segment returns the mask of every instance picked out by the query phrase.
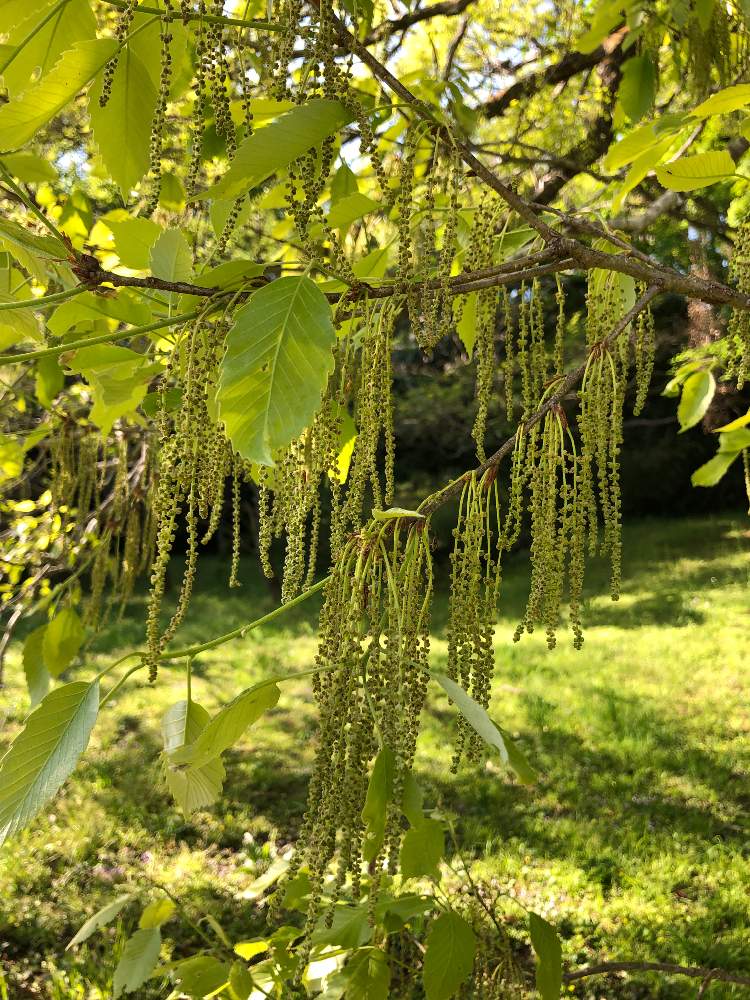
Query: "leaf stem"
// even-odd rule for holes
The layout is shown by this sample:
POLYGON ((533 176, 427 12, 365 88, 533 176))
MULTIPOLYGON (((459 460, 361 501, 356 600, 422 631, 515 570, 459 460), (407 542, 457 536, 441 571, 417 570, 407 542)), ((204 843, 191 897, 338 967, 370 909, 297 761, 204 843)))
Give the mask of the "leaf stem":
POLYGON ((68 288, 56 293, 26 300, 22 300, 7 302, 0 302, 0 312, 21 309, 29 309, 36 310, 46 308, 54 304, 76 296, 88 290, 87 286, 82 284, 68 288))
MULTIPOLYGON (((246 27, 264 31, 279 32, 283 30, 283 26, 275 22, 267 20, 253 20, 230 18, 219 15, 201 14, 194 12, 188 16, 187 20, 192 21, 200 20, 209 23, 219 24, 227 26, 246 27)), ((135 13, 151 13, 159 16, 161 20, 168 21, 183 20, 182 12, 167 13, 162 9, 138 3, 133 9, 135 13)), ((120 9, 124 9, 129 5, 123 0, 100 0, 102 2, 120 9)))
POLYGON ((48 357, 55 357, 70 351, 102 343, 109 343, 149 333, 195 319, 201 311, 196 310, 189 313, 168 317, 142 327, 133 327, 128 329, 111 332, 62 344, 41 350, 14 354, 0 355, 0 366, 28 361, 35 361, 48 357))

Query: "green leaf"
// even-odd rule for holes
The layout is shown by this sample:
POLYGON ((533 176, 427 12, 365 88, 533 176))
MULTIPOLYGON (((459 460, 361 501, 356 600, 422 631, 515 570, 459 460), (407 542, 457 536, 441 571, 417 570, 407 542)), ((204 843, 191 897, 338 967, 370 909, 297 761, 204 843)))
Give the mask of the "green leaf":
POLYGON ((35 154, 28 153, 7 154, 3 159, 3 163, 13 176, 24 183, 32 183, 53 182, 57 180, 57 172, 49 161, 35 154))
POLYGON ((60 337, 70 329, 82 323, 94 324, 112 320, 128 323, 136 326, 145 325, 151 321, 152 313, 148 305, 127 289, 123 289, 114 294, 103 295, 92 292, 84 292, 58 306, 50 316, 47 324, 49 330, 60 337))
POLYGON ((161 233, 151 248, 150 255, 150 268, 154 276, 170 281, 190 281, 193 275, 192 256, 186 237, 179 228, 170 228, 161 233))
POLYGON ((425 818, 423 812, 423 795, 422 790, 412 772, 408 772, 405 777, 403 783, 402 806, 402 812, 412 827, 416 827, 423 823, 425 818))
POLYGON ((444 827, 439 821, 432 819, 423 819, 419 825, 408 830, 403 837, 400 853, 400 872, 404 879, 426 877, 439 880, 440 876, 439 865, 444 853, 444 827))
POLYGON ((447 911, 440 916, 431 924, 426 940, 426 947, 423 966, 423 981, 427 1000, 449 1000, 472 972, 476 947, 476 938, 471 928, 462 917, 453 911, 447 911))
POLYGON ((372 509, 372 516, 375 521, 387 521, 397 519, 402 517, 413 518, 423 520, 426 516, 418 511, 399 507, 392 507, 384 510, 376 509, 372 509))
POLYGON ((376 917, 389 932, 401 930, 405 925, 428 912, 435 907, 436 902, 434 897, 411 894, 405 894, 394 898, 381 893, 376 908, 376 917))
POLYGON ((347 164, 343 163, 339 168, 334 175, 331 182, 330 190, 332 203, 339 202, 352 194, 358 192, 358 182, 356 176, 347 164))
POLYGON ((750 104, 750 84, 740 84, 722 89, 694 108, 690 113, 691 117, 704 118, 714 115, 728 113, 744 107, 750 104))
POLYGON ((175 764, 189 764, 192 769, 203 767, 231 746, 235 744, 249 726, 258 720, 264 712, 276 705, 280 696, 278 685, 262 682, 241 693, 222 709, 206 724, 194 742, 177 749, 170 754, 170 761, 175 764))
POLYGON ((139 921, 139 927, 145 929, 161 927, 166 922, 174 915, 176 907, 174 902, 170 899, 165 897, 154 900, 146 906, 141 915, 139 921))
POLYGON ((741 428, 730 430, 719 433, 719 452, 724 453, 736 453, 750 447, 750 430, 741 428))
POLYGON ((216 397, 219 414, 233 447, 247 460, 263 465, 273 465, 273 452, 286 446, 305 429, 316 412, 333 365, 332 349, 336 340, 329 305, 323 294, 307 276, 279 278, 257 291, 235 315, 235 321, 227 337, 226 352, 221 364, 220 380, 216 397))
POLYGON ((646 55, 629 58, 623 65, 621 82, 618 91, 618 99, 628 119, 634 122, 638 121, 652 108, 656 92, 656 68, 651 58, 646 55))
POLYGON ((50 692, 28 718, 24 728, 14 740, 0 762, 0 844, 26 825, 55 794, 74 768, 80 755, 86 748, 98 713, 99 697, 99 683, 95 681, 89 684, 82 682, 66 684, 50 692))
MULTIPOLYGON (((26 5, 31 16, 18 25, 8 36, 8 42, 15 47, 26 42, 2 74, 5 87, 14 96, 29 86, 33 78, 47 75, 61 54, 71 48, 78 42, 96 38, 96 22, 89 0, 67 0, 37 32, 31 39, 27 40, 30 33, 52 9, 54 0, 43 0, 26 5)), ((3 16, 7 5, 3 5, 3 16)))
MULTIPOLYGON (((4 242, 17 246, 39 258, 48 260, 67 259, 68 251, 62 242, 53 236, 39 236, 7 218, 0 218, 0 239, 4 242)), ((0 108, 0 116, 4 109, 0 108)))
POLYGON ((112 83, 111 95, 103 109, 99 103, 103 82, 101 77, 90 90, 88 104, 94 139, 109 174, 120 189, 124 201, 128 201, 129 193, 148 171, 151 125, 157 101, 157 90, 144 64, 132 48, 127 44, 120 54, 112 83))
POLYGON ((85 638, 85 632, 77 612, 73 608, 67 607, 58 612, 46 627, 43 639, 43 659, 48 671, 53 678, 57 678, 70 664, 76 656, 85 638))
POLYGON ((234 198, 259 184, 275 172, 287 166, 352 120, 354 116, 340 101, 315 98, 293 108, 268 125, 256 131, 241 143, 229 169, 219 181, 197 197, 234 198))
POLYGON ((269 944, 266 939, 257 939, 235 943, 234 947, 234 952, 247 961, 265 952, 269 949, 269 944))
POLYGON ((750 409, 747 413, 724 425, 715 429, 716 433, 730 432, 748 426, 750 423, 750 409))
POLYGON ((149 219, 141 218, 133 218, 120 221, 103 220, 114 236, 116 252, 122 264, 129 268, 144 270, 149 268, 151 261, 151 249, 163 232, 162 227, 149 219))
POLYGON ((161 934, 159 928, 143 928, 136 931, 126 942, 114 974, 113 985, 113 998, 117 998, 124 993, 132 993, 145 983, 155 968, 159 959, 161 944, 161 934))
POLYGON ((537 957, 536 976, 536 985, 542 1000, 559 1000, 562 983, 562 955, 560 942, 554 927, 541 917, 534 913, 529 913, 529 920, 530 933, 532 945, 537 957))
POLYGON ((41 406, 50 409, 54 400, 62 389, 64 385, 64 374, 56 357, 48 357, 37 360, 35 368, 35 386, 34 393, 41 406))
POLYGON ((209 955, 197 955, 177 963, 173 970, 173 975, 180 988, 180 993, 185 993, 196 1000, 212 995, 218 991, 229 981, 230 973, 230 966, 209 955))
POLYGON ((721 480, 729 468, 738 457, 741 452, 719 452, 695 471, 691 477, 692 485, 698 487, 713 487, 721 480))
POLYGON ((134 898, 130 893, 119 896, 114 900, 107 904, 85 921, 66 947, 67 950, 84 942, 96 931, 112 922, 129 902, 134 898))
POLYGON ((716 383, 713 374, 707 370, 700 370, 690 375, 684 382, 677 414, 680 425, 680 433, 682 433, 695 425, 702 419, 709 407, 715 393, 716 383))
POLYGON ((365 802, 361 815, 363 821, 366 825, 363 849, 363 856, 366 862, 374 861, 383 844, 387 810, 387 806, 392 799, 395 758, 392 750, 384 745, 380 750, 375 759, 369 781, 365 802))
MULTIPOLYGON (((168 788, 181 809, 187 815, 211 804, 220 796, 226 770, 218 757, 199 767, 188 769, 176 768, 167 763, 165 778, 168 788)), ((182 700, 172 705, 167 711, 162 722, 162 730, 165 754, 169 755, 181 747, 193 744, 210 720, 209 713, 201 706, 193 701, 182 700)))
POLYGON ((326 927, 325 920, 321 920, 313 935, 313 943, 318 946, 333 945, 346 949, 356 949, 367 943, 372 938, 372 928, 369 921, 368 907, 365 903, 356 906, 344 905, 336 906, 333 913, 333 919, 330 927, 326 927))
POLYGON ((465 348, 469 359, 472 356, 476 339, 476 302, 477 292, 471 292, 465 296, 460 320, 456 327, 457 332, 461 341, 465 348))
POLYGON ((43 641, 47 625, 42 625, 31 632, 25 640, 22 655, 24 671, 31 701, 31 709, 35 708, 42 700, 47 693, 50 682, 50 676, 44 664, 43 651, 43 641))
POLYGON ((80 372, 92 389, 94 404, 90 412, 90 418, 105 434, 109 433, 115 420, 135 412, 145 396, 150 382, 162 367, 153 364, 143 355, 121 346, 109 344, 103 344, 77 350, 68 362, 69 370, 80 372))
POLYGON ((345 967, 344 974, 347 983, 346 992, 346 1000, 387 1000, 390 988, 391 970, 386 956, 380 948, 363 948, 358 950, 345 967))
POLYGON ((579 38, 575 46, 576 50, 585 54, 593 52, 622 20, 623 3, 616 0, 601 0, 595 11, 590 28, 579 38))
POLYGON ((377 201, 359 192, 354 192, 334 203, 328 213, 328 223, 332 229, 346 230, 355 221, 366 215, 378 210, 381 206, 377 201))
POLYGON ((0 109, 0 150, 9 151, 22 147, 42 128, 57 115, 115 54, 118 46, 116 40, 103 38, 77 43, 72 49, 66 50, 47 74, 0 109))
POLYGON ((503 762, 512 768, 521 782, 525 784, 533 783, 536 778, 536 774, 518 749, 514 746, 512 753, 509 748, 509 737, 490 718, 485 709, 461 688, 456 682, 444 675, 436 673, 434 677, 457 706, 462 715, 480 737, 491 747, 497 749, 503 762))
POLYGON ((735 173, 735 164, 729 153, 724 150, 681 157, 656 169, 657 178, 664 187, 676 191, 688 191, 708 186, 732 178, 735 173))
POLYGON ((236 258, 230 261, 225 262, 198 275, 195 280, 199 284, 206 287, 228 289, 240 288, 250 279, 258 277, 264 273, 267 265, 243 258, 236 258))

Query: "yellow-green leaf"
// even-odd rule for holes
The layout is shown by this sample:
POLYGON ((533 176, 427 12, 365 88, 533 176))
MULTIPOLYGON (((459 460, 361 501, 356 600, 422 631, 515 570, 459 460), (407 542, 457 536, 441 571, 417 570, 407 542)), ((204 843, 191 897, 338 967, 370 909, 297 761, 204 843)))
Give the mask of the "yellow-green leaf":
POLYGON ((735 164, 729 153, 725 150, 685 156, 657 168, 656 172, 659 182, 666 188, 676 191, 688 191, 708 186, 731 178, 735 172, 735 164))
POLYGON ((51 121, 104 66, 117 50, 117 41, 103 38, 78 43, 72 48, 64 52, 48 73, 0 109, 0 150, 9 151, 22 147, 42 128, 51 121))

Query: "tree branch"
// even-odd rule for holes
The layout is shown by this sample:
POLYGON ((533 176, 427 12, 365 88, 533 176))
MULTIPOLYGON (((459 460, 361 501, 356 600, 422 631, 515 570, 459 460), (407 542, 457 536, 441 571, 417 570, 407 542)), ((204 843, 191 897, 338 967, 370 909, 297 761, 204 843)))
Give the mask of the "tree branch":
POLYGON ((390 35, 400 31, 404 31, 415 24, 439 16, 456 16, 464 11, 477 0, 442 0, 429 6, 419 8, 397 19, 381 21, 364 39, 363 44, 369 45, 382 40, 390 35))
POLYGON ((590 71, 611 55, 614 50, 621 44, 623 37, 623 29, 612 35, 601 45, 592 52, 586 54, 574 51, 566 52, 558 62, 529 74, 514 82, 501 93, 475 108, 488 118, 501 117, 515 101, 533 96, 545 87, 557 85, 568 82, 571 78, 583 72, 590 71))
POLYGON ((597 975, 612 974, 618 972, 628 972, 651 971, 685 976, 698 979, 724 982, 750 986, 750 977, 742 976, 724 970, 701 967, 688 967, 670 963, 629 961, 619 962, 614 961, 601 963, 581 969, 569 972, 563 974, 563 980, 568 983, 597 975))

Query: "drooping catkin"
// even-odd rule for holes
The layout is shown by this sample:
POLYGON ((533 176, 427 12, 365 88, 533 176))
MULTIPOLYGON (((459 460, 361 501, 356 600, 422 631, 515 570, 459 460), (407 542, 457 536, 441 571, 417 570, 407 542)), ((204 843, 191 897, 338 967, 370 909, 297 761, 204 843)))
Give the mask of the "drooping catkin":
MULTIPOLYGON (((377 884, 385 867, 395 864, 403 826, 401 803, 404 786, 410 775, 428 679, 429 622, 432 587, 432 567, 427 520, 410 517, 374 523, 351 538, 333 568, 320 617, 320 630, 314 689, 320 715, 318 745, 305 818, 291 874, 304 864, 310 876, 311 888, 305 935, 308 950, 311 933, 323 913, 333 916, 333 905, 348 875, 357 887, 364 861, 370 865, 372 903, 377 899, 377 884), (363 814, 370 779, 371 763, 377 754, 376 768, 388 769, 384 814, 373 824, 363 814), (324 881, 332 863, 335 872, 329 896, 323 897, 324 881)), ((307 955, 303 944, 300 969, 307 955)))

